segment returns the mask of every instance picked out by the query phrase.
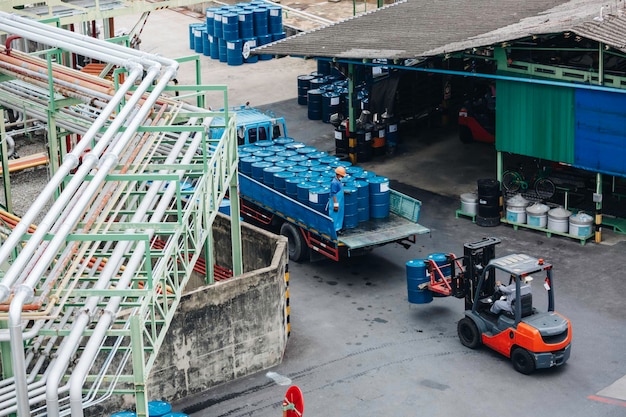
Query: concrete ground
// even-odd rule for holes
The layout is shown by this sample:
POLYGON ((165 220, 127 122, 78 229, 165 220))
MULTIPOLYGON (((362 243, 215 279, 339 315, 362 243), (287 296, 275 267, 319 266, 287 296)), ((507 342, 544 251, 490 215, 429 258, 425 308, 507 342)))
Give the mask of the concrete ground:
MULTIPOLYGON (((420 223, 431 229, 431 234, 419 237, 417 243, 408 250, 394 244, 374 250, 370 255, 341 263, 327 262, 290 264, 290 297, 292 331, 283 362, 274 368, 246 377, 175 404, 175 409, 199 416, 279 416, 282 412, 280 404, 289 385, 298 385, 304 393, 306 416, 384 416, 395 415, 444 416, 531 416, 577 417, 626 415, 625 317, 623 311, 626 287, 621 284, 626 246, 622 235, 605 232, 603 243, 581 242, 567 238, 503 225, 489 228, 479 227, 466 218, 455 218, 460 193, 476 190, 476 179, 495 177, 495 153, 492 147, 480 144, 463 145, 457 140, 455 128, 406 127, 396 156, 377 158, 365 166, 391 179, 392 186, 423 201, 420 223), (562 368, 543 371, 527 376, 515 372, 507 359, 486 349, 470 350, 459 344, 455 326, 463 314, 463 301, 440 297, 425 305, 407 303, 405 262, 439 252, 463 253, 463 244, 485 236, 500 237, 497 255, 519 252, 541 257, 554 264, 557 310, 572 320, 574 336, 571 360, 562 368)), ((276 59, 234 67, 208 59, 202 59, 203 83, 228 85, 230 105, 247 102, 286 116, 290 135, 326 151, 333 151, 334 143, 331 126, 306 119, 306 109, 298 105, 296 76, 316 71, 315 62, 291 58, 276 59)), ((167 9, 152 14, 143 32, 141 49, 173 58, 189 55, 187 25, 199 19, 167 9)), ((190 80, 188 70, 182 67, 179 80, 190 80)), ((132 19, 119 19, 118 27, 132 24, 132 19)), ((533 292, 541 293, 538 284, 533 292)))

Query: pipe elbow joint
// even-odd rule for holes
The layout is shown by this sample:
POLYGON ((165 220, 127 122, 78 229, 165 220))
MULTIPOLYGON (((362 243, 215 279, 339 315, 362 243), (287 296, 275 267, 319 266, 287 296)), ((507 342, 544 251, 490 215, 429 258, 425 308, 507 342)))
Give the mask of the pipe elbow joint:
MULTIPOLYGON (((23 297, 23 302, 24 304, 28 304, 33 301, 34 295, 34 289, 31 287, 27 285, 19 285, 14 291, 15 298, 19 299, 23 297)), ((20 308, 21 310, 21 305, 20 308)))
POLYGON ((6 301, 8 298, 11 292, 10 288, 5 284, 1 283, 0 283, 0 303, 6 301))

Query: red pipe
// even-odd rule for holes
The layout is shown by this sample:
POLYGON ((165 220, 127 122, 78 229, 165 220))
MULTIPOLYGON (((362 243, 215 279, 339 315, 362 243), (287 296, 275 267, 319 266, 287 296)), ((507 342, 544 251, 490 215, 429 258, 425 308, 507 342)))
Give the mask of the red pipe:
POLYGON ((6 54, 9 55, 10 55, 11 49, 10 43, 11 44, 13 40, 19 39, 22 37, 18 35, 12 35, 8 36, 5 42, 6 54))

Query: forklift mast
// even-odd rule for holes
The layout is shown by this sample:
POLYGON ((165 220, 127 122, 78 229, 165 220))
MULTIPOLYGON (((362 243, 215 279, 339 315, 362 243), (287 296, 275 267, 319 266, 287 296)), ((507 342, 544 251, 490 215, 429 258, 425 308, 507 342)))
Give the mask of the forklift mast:
MULTIPOLYGON (((502 241, 494 237, 486 237, 478 241, 464 244, 464 254, 463 263, 465 271, 459 275, 461 281, 457 285, 464 290, 458 294, 464 296, 465 300, 465 309, 468 310, 472 309, 476 294, 475 292, 484 269, 495 256, 495 246, 502 241)), ((485 279, 485 283, 482 287, 482 291, 486 294, 481 294, 481 298, 491 296, 494 290, 495 284, 495 270, 492 269, 485 279), (484 290, 492 292, 488 293, 484 290)))

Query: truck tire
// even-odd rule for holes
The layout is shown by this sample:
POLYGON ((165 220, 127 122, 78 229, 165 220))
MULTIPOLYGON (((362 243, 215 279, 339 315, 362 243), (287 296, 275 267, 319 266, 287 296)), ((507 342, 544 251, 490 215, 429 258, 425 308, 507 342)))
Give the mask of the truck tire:
POLYGON ((303 261, 308 254, 308 247, 302 235, 297 227, 287 222, 286 222, 281 225, 280 234, 288 238, 288 247, 290 261, 299 262, 303 261))
POLYGON ((519 372, 523 374, 528 375, 534 372, 536 367, 535 361, 533 355, 525 349, 520 347, 515 347, 511 354, 511 360, 513 364, 514 369, 519 372))
POLYGON ((463 345, 469 348, 474 349, 480 346, 481 342, 479 331, 476 325, 473 320, 467 317, 464 317, 458 322, 457 331, 460 340, 463 345))

